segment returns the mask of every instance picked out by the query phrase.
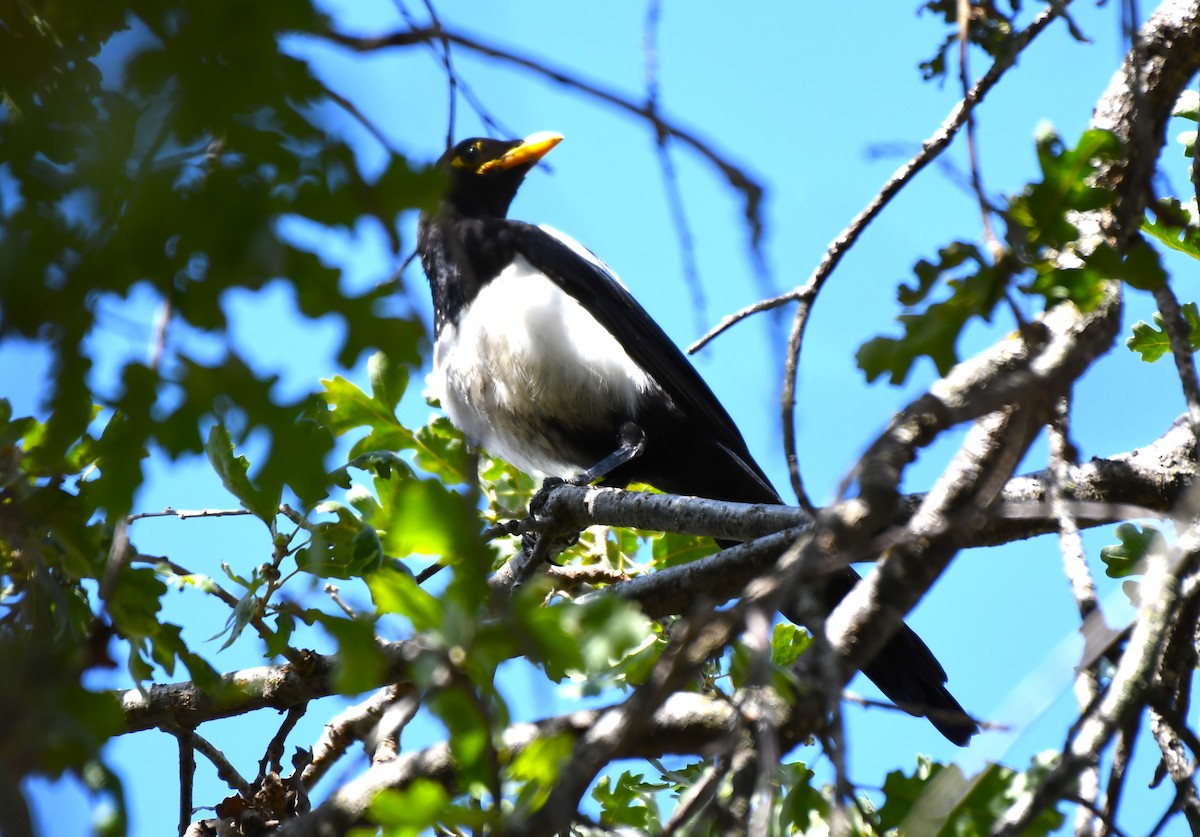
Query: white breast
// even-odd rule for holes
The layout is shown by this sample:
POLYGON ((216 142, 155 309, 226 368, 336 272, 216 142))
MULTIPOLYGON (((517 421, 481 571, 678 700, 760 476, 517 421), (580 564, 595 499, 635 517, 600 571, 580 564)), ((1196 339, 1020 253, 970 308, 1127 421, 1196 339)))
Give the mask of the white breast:
POLYGON ((597 463, 584 461, 563 442, 572 432, 614 427, 611 416, 633 416, 638 400, 657 386, 616 341, 579 303, 519 255, 514 263, 481 290, 456 324, 446 324, 437 335, 432 383, 452 421, 473 441, 523 470, 547 475, 570 476, 597 463))

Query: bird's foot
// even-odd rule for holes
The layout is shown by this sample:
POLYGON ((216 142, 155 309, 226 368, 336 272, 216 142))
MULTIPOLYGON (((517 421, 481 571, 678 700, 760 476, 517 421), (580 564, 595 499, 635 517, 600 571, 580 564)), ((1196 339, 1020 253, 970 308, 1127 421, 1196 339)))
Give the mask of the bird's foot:
MULTIPOLYGON (((542 545, 548 563, 559 565, 553 557, 578 542, 581 533, 576 532, 567 534, 548 535, 540 532, 525 532, 522 541, 522 549, 531 555, 539 541, 548 538, 553 538, 542 545)), ((575 480, 566 480, 556 477, 546 477, 542 486, 530 501, 529 508, 530 518, 535 520, 543 516, 550 496, 554 489, 563 485, 576 485, 575 480)))
POLYGON ((536 518, 542 514, 548 501, 550 495, 556 487, 569 484, 573 485, 578 484, 573 481, 569 481, 556 477, 546 477, 541 487, 534 495, 531 499, 529 505, 529 512, 531 517, 536 518))

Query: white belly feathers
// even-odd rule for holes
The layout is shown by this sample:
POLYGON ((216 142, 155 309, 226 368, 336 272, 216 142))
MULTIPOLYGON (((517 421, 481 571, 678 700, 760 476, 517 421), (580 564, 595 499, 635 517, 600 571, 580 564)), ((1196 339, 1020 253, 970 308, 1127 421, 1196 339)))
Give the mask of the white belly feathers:
POLYGON ((595 426, 612 426, 606 416, 616 414, 633 415, 637 401, 657 386, 627 354, 620 344, 575 300, 519 255, 512 265, 480 290, 457 324, 447 323, 437 335, 431 383, 452 421, 476 444, 528 472, 567 477, 596 463, 579 461, 563 445, 563 433, 595 426))

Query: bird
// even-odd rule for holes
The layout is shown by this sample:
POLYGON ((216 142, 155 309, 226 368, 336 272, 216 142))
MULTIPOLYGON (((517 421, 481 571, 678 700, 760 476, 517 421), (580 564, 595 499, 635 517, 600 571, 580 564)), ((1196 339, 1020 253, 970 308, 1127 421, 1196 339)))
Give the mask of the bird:
MULTIPOLYGON (((530 474, 622 487, 641 482, 668 493, 747 503, 783 503, 728 412, 682 352, 605 263, 582 245, 552 227, 507 218, 509 209, 527 174, 564 138, 558 133, 540 132, 519 140, 468 138, 450 147, 436 164, 445 175, 444 190, 436 206, 418 219, 417 250, 432 293, 435 341, 430 386, 453 424, 474 444, 530 474)), ((946 688, 947 673, 917 634, 904 624, 862 671, 895 704, 911 714, 926 717, 949 741, 963 747, 980 728, 946 688)), ((861 578, 848 566, 823 581, 822 602, 831 610, 861 578)))

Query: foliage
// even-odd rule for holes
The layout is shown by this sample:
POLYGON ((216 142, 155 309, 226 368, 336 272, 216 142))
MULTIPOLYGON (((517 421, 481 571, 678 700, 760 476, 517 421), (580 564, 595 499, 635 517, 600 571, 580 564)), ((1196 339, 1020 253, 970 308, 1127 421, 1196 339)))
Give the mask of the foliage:
POLYGON ((1104 547, 1101 551, 1101 557, 1106 567, 1106 574, 1112 578, 1125 578, 1140 573, 1143 562, 1151 552, 1160 552, 1165 549, 1166 542, 1160 530, 1150 526, 1139 527, 1133 524, 1125 523, 1117 527, 1114 533, 1118 539, 1119 543, 1104 547))
POLYGON ((1009 50, 1014 32, 1014 20, 1021 7, 1020 0, 1009 0, 1007 13, 1000 8, 1000 4, 987 0, 969 4, 969 18, 964 25, 958 18, 960 6, 955 0, 928 0, 919 6, 919 12, 940 16, 945 23, 954 27, 954 31, 947 34, 933 57, 920 63, 919 67, 925 80, 944 79, 947 73, 947 56, 952 47, 964 36, 970 44, 980 48, 993 59, 999 57, 1009 50))
POLYGON ((1093 249, 1083 245, 1075 220, 1080 213, 1108 207, 1113 193, 1095 183, 1097 172, 1121 152, 1120 142, 1108 131, 1088 130, 1073 149, 1066 147, 1055 133, 1045 131, 1038 141, 1038 158, 1043 177, 1009 200, 1007 208, 997 214, 1007 230, 1003 245, 998 244, 989 258, 973 243, 955 242, 939 251, 937 262, 922 260, 915 265, 916 285, 899 287, 897 300, 907 311, 898 318, 905 330, 902 338, 876 337, 866 342, 857 353, 858 364, 870 382, 887 373, 892 384, 905 382, 916 359, 928 356, 942 376, 960 360, 956 345, 972 319, 990 322, 997 305, 1015 290, 1040 299, 1046 309, 1068 301, 1087 311, 1100 304, 1108 279, 1121 279, 1136 288, 1151 288, 1165 280, 1156 252, 1142 244, 1120 255, 1104 244, 1093 249), (949 292, 942 301, 930 302, 931 294, 944 286, 949 292))

